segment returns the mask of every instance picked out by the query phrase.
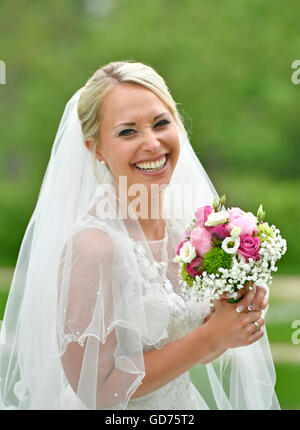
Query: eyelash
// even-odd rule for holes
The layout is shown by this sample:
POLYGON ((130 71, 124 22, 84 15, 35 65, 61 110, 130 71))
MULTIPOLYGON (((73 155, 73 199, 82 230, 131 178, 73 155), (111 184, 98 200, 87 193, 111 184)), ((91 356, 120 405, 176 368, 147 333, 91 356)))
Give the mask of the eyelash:
MULTIPOLYGON (((170 124, 170 121, 165 119, 163 120, 158 121, 155 125, 155 127, 159 124, 163 122, 164 122, 166 123, 162 125, 162 126, 170 124)), ((132 135, 130 134, 122 134, 128 130, 134 130, 132 129, 125 129, 121 131, 118 135, 119 136, 124 136, 126 137, 132 135)))

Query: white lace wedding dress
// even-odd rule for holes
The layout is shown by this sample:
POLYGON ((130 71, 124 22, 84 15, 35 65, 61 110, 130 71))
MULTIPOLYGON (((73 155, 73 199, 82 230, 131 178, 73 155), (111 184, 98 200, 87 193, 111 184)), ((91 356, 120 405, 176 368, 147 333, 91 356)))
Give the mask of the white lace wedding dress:
MULTIPOLYGON (((209 305, 185 299, 180 293, 180 286, 178 282, 178 264, 172 262, 172 253, 167 234, 163 240, 148 242, 149 246, 161 272, 165 279, 164 287, 168 295, 168 303, 170 315, 170 321, 168 327, 168 342, 173 341, 189 333, 203 323, 204 319, 209 311, 209 305), (162 261, 170 261, 167 268, 162 264, 159 263, 162 261), (166 260, 165 251, 169 254, 166 260)), ((126 409, 169 410, 186 410, 207 409, 209 408, 192 382, 188 371, 182 374, 157 390, 145 396, 133 399, 129 401, 126 409)), ((144 273, 148 273, 149 279, 145 280, 150 290, 151 286, 151 274, 143 251, 143 247, 141 243, 136 242, 135 248, 140 265, 145 267, 144 273)), ((143 350, 146 351, 150 349, 148 345, 144 344, 143 350)), ((145 298, 147 301, 147 292, 145 298)))
MULTIPOLYGON (((149 245, 158 268, 160 270, 164 280, 163 287, 167 294, 170 319, 168 327, 168 339, 163 342, 166 344, 173 341, 187 334, 202 324, 209 311, 209 304, 188 300, 180 294, 180 286, 178 282, 178 265, 172 261, 174 251, 171 246, 167 230, 165 236, 162 240, 154 241, 147 241, 149 245), (167 265, 162 261, 168 261, 167 265)), ((167 384, 145 396, 129 400, 127 404, 126 410, 188 410, 209 409, 206 403, 190 379, 189 370, 182 374, 167 384)), ((134 249, 140 266, 143 272, 146 275, 144 289, 144 300, 147 300, 149 306, 151 306, 151 301, 158 299, 151 294, 151 283, 152 277, 151 268, 147 259, 143 242, 134 242, 134 249)), ((76 397, 70 386, 65 390, 66 409, 86 409, 85 405, 76 397)), ((152 349, 152 347, 143 342, 143 350, 147 351, 152 349)), ((121 409, 120 405, 115 405, 112 409, 121 409)))

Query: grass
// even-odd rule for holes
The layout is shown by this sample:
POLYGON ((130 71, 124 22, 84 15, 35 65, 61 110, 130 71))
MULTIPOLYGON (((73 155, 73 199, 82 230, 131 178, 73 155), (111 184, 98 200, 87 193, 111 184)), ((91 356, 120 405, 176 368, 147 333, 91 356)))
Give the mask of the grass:
POLYGON ((295 409, 300 410, 300 363, 297 365, 289 363, 285 363, 275 362, 275 365, 277 377, 276 387, 275 387, 279 402, 282 409, 289 409, 287 410, 295 409))
POLYGON ((299 320, 299 326, 300 324, 300 311, 299 300, 295 300, 283 298, 282 300, 270 298, 270 306, 266 318, 267 329, 270 342, 285 342, 291 345, 292 341, 292 336, 295 330, 292 326, 293 322, 299 320))
POLYGON ((291 337, 294 330, 292 329, 290 324, 288 323, 271 323, 267 325, 267 327, 268 337, 270 342, 280 342, 291 343, 291 337))
MULTIPOLYGON (((275 389, 281 409, 290 410, 295 409, 300 410, 300 362, 299 365, 289 363, 275 362, 276 376, 276 384, 275 389)), ((207 378, 205 368, 203 365, 198 365, 190 370, 190 375, 194 384, 201 394, 203 392, 203 387, 207 387, 207 378)), ((205 400, 211 408, 215 408, 211 393, 205 389, 205 400)))

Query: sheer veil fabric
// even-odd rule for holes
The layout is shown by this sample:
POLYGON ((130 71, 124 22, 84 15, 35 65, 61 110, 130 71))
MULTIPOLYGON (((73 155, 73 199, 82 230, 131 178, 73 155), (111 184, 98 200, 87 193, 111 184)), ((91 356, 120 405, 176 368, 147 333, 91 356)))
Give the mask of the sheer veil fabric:
MULTIPOLYGON (((97 162, 96 168, 100 184, 96 178, 91 154, 84 145, 82 132, 77 113, 77 104, 83 87, 67 103, 55 140, 36 206, 25 233, 15 269, 5 312, 1 336, 6 339, 0 346, 0 400, 2 409, 67 409, 67 398, 75 398, 79 409, 125 409, 132 395, 145 376, 143 344, 160 350, 168 341, 168 327, 169 317, 166 293, 162 287, 163 273, 155 263, 153 249, 147 241, 138 221, 125 216, 122 195, 116 193, 116 186, 107 167, 97 162), (151 270, 151 294, 155 299, 155 307, 144 300, 145 270, 138 262, 134 249, 136 242, 141 243, 150 263, 147 270, 151 270)), ((200 393, 210 407, 217 409, 262 409, 279 408, 274 389, 275 371, 266 333, 261 340, 249 346, 229 350, 218 359, 205 366, 206 376, 201 383, 200 393)), ((174 256, 189 217, 197 207, 211 203, 216 191, 192 148, 185 130, 178 129, 180 136, 180 156, 169 185, 164 191, 164 211, 172 255, 163 258, 161 268, 166 267, 174 256)))

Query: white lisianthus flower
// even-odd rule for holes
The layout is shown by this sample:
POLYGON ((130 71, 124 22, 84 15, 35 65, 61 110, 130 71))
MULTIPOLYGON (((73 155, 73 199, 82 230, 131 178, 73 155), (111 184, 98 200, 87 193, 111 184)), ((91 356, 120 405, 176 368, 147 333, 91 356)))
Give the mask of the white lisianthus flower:
POLYGON ((237 254, 233 256, 233 267, 240 266, 238 267, 242 267, 246 262, 246 259, 245 258, 242 254, 238 253, 237 254))
POLYGON ((205 223, 206 226, 211 226, 213 227, 222 224, 226 223, 229 219, 229 216, 227 212, 225 211, 221 211, 217 212, 213 212, 209 214, 206 222, 205 223))
POLYGON ((231 254, 235 254, 237 251, 240 245, 240 238, 238 237, 234 239, 230 237, 226 237, 223 241, 222 244, 222 248, 226 253, 231 254))
POLYGON ((234 239, 238 238, 239 236, 242 231, 240 227, 236 226, 234 226, 231 231, 231 238, 234 239))
POLYGON ((186 263, 190 263, 197 255, 196 256, 196 251, 189 241, 188 241, 184 243, 184 244, 181 248, 179 254, 182 261, 186 263))

